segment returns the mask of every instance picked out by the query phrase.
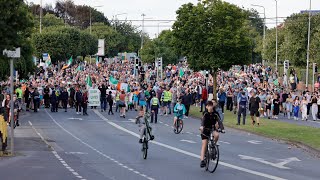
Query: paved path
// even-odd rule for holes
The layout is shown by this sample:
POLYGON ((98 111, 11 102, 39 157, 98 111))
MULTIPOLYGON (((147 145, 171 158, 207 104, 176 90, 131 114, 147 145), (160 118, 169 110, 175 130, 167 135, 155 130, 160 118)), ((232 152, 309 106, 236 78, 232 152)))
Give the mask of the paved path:
POLYGON ((304 180, 319 179, 318 168, 320 164, 319 159, 315 158, 299 149, 288 145, 247 133, 227 129, 227 133, 221 135, 220 148, 221 161, 216 172, 212 174, 205 171, 199 167, 199 157, 201 141, 198 130, 201 121, 190 118, 184 120, 184 129, 182 133, 177 135, 173 133, 171 116, 160 116, 158 124, 152 124, 156 140, 151 143, 147 160, 142 159, 141 146, 138 142, 138 127, 129 119, 134 119, 136 112, 128 112, 126 119, 120 118, 118 114, 113 116, 102 113, 98 110, 88 110, 89 116, 76 115, 75 111, 52 113, 42 109, 38 114, 31 113, 22 118, 23 126, 17 129, 20 137, 30 143, 36 139, 37 144, 25 150, 21 148, 23 156, 12 158, 0 159, 0 179, 57 179, 61 180, 68 179, 90 179, 94 180, 111 179, 161 179, 165 180, 170 179, 237 179, 241 180, 274 179, 279 180, 283 179, 304 180), (41 138, 53 147, 53 150, 48 148, 41 138), (17 172, 11 166, 17 167, 17 172), (47 173, 49 178, 43 178, 47 173), (30 136, 35 139, 29 141, 30 136))

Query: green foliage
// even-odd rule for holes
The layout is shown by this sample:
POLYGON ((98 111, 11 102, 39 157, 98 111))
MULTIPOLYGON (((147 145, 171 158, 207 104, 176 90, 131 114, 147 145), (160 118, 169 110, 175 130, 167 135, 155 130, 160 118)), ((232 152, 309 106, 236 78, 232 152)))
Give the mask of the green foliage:
POLYGON ((211 1, 204 1, 200 2, 196 5, 191 4, 191 3, 183 5, 177 12, 177 20, 173 26, 173 33, 175 38, 174 43, 179 53, 186 56, 192 68, 196 70, 211 69, 215 72, 219 69, 228 70, 233 64, 246 64, 251 58, 250 54, 252 45, 249 35, 245 26, 247 15, 243 10, 236 6, 220 0, 215 0, 211 1))
POLYGON ((36 55, 41 58, 42 53, 49 53, 54 64, 58 61, 64 61, 68 59, 72 56, 75 57, 79 55, 84 56, 89 55, 93 55, 97 50, 97 38, 85 32, 81 32, 81 31, 75 28, 67 27, 51 27, 46 29, 41 33, 35 33, 33 37, 33 43, 36 50, 36 55))
POLYGON ((15 64, 15 69, 18 70, 21 76, 19 77, 26 77, 28 72, 33 69, 32 58, 32 52, 33 50, 31 46, 30 39, 31 34, 33 26, 33 21, 32 16, 24 2, 20 0, 12 0, 8 1, 0 1, 0 5, 1 9, 0 14, 0 27, 1 25, 0 34, 0 49, 1 53, 0 58, 0 79, 3 79, 9 76, 9 63, 7 58, 1 55, 4 49, 11 49, 15 47, 21 47, 21 58, 18 59, 15 64))
POLYGON ((154 62, 155 58, 158 57, 162 57, 163 59, 163 64, 165 65, 173 63, 177 63, 177 61, 179 57, 174 48, 173 41, 173 36, 172 31, 168 30, 164 31, 162 31, 158 38, 155 39, 147 42, 143 47, 143 48, 140 53, 142 58, 143 62, 150 63, 154 62))
MULTIPOLYGON (((113 56, 117 55, 117 54, 119 51, 118 47, 123 40, 124 39, 119 32, 118 32, 113 28, 109 26, 107 26, 102 23, 94 23, 92 26, 92 34, 96 36, 99 39, 105 39, 105 47, 106 55, 110 57, 113 56)), ((89 28, 85 31, 89 32, 89 28)))

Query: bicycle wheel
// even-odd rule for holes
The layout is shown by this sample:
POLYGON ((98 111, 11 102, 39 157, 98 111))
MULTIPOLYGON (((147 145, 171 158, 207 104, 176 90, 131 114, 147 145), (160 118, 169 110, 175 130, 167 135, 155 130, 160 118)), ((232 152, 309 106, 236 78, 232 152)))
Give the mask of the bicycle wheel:
POLYGON ((207 158, 207 168, 210 173, 213 173, 216 169, 218 165, 219 159, 219 150, 218 145, 217 145, 214 143, 209 143, 208 148, 208 156, 206 156, 210 158, 207 158))
POLYGON ((145 139, 144 138, 143 145, 143 158, 146 159, 147 157, 148 141, 145 139))
POLYGON ((183 127, 183 121, 180 119, 177 120, 176 130, 176 134, 178 134, 182 131, 183 127))

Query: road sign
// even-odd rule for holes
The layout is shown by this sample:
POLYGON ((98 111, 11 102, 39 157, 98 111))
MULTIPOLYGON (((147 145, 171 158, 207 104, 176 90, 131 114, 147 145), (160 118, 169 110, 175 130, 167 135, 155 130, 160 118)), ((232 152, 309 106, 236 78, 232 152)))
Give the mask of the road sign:
POLYGON ((10 58, 20 58, 21 54, 21 49, 20 48, 16 48, 14 51, 6 50, 7 49, 3 50, 3 55, 4 55, 10 58))

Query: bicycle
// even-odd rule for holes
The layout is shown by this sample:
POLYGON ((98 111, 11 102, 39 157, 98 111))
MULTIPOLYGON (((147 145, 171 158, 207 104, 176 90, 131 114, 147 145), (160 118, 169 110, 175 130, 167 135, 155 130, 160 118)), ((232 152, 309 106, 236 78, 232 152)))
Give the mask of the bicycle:
POLYGON ((143 159, 146 159, 147 158, 148 150, 149 146, 148 148, 148 143, 149 141, 154 139, 154 137, 155 136, 151 135, 151 127, 150 127, 148 119, 150 118, 150 114, 148 113, 147 112, 144 118, 145 124, 145 125, 142 141, 142 145, 143 159))
POLYGON ((206 162, 205 170, 211 172, 209 173, 213 173, 217 168, 219 161, 219 145, 215 143, 213 137, 212 133, 213 131, 210 132, 210 137, 209 137, 202 133, 202 135, 203 135, 209 138, 208 142, 207 149, 205 156, 205 164, 206 162), (212 167, 210 166, 211 164, 213 165, 212 167))
MULTIPOLYGON (((182 131, 183 127, 183 121, 181 117, 182 117, 182 115, 178 115, 180 116, 177 116, 177 119, 175 124, 174 125, 174 133, 177 134, 178 134, 182 131)), ((178 113, 179 114, 181 114, 180 110, 178 113)))

